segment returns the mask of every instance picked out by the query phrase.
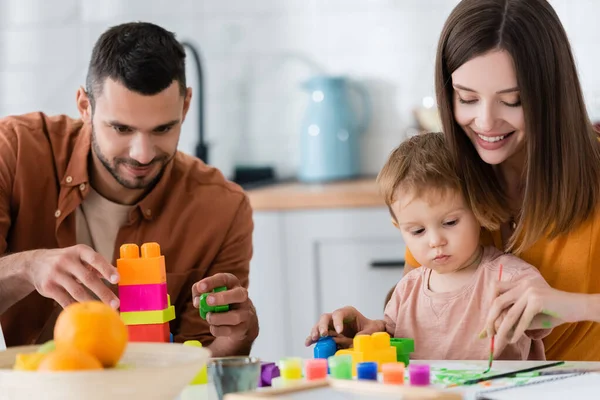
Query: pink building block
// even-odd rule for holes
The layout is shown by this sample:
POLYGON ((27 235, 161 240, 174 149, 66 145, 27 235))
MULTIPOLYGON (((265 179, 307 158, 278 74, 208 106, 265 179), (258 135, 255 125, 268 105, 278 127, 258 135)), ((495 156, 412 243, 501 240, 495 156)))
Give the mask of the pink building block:
POLYGON ((120 311, 123 312, 149 311, 156 310, 163 310, 168 307, 167 294, 167 287, 166 283, 161 283, 159 284, 151 284, 129 285, 119 286, 120 311))

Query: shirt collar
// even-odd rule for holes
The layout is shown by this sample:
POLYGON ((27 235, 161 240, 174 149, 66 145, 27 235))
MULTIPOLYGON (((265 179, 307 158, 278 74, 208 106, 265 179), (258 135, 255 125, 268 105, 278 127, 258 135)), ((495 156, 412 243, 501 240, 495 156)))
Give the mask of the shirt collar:
POLYGON ((68 187, 78 186, 82 183, 87 183, 89 180, 87 166, 87 161, 91 146, 91 128, 88 124, 84 123, 76 137, 72 153, 64 175, 61 180, 61 185, 68 187))

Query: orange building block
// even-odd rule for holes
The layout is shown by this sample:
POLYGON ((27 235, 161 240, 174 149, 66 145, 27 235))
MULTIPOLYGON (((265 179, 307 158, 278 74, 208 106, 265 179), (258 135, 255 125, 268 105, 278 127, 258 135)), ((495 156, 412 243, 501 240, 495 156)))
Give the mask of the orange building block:
POLYGON ((164 257, 161 253, 159 244, 154 242, 144 243, 141 247, 141 258, 138 246, 135 244, 125 244, 120 247, 120 257, 117 261, 117 269, 120 276, 119 286, 166 283, 166 270, 164 257))
POLYGON ((353 375, 356 376, 356 364, 362 362, 378 362, 378 371, 381 372, 383 364, 396 362, 396 348, 390 344, 390 335, 386 332, 377 332, 370 335, 358 335, 353 338, 353 349, 345 349, 337 351, 334 355, 351 355, 353 362, 353 375))
POLYGON ((129 335, 129 342, 170 342, 170 333, 169 322, 159 324, 137 325, 128 325, 127 327, 129 335))

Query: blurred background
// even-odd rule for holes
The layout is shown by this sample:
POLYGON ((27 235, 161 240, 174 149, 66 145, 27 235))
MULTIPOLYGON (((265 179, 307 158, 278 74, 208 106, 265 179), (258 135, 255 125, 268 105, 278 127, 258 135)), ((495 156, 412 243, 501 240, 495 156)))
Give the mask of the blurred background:
MULTIPOLYGON (((309 356, 311 350, 304 347, 304 339, 320 314, 350 303, 372 318, 381 318, 386 294, 402 276, 405 248, 372 181, 393 146, 420 129, 436 129, 433 68, 438 37, 444 22, 458 0, 5 0, 0 0, 0 116, 41 110, 50 114, 63 113, 76 117, 75 92, 83 84, 93 44, 106 28, 124 22, 138 20, 160 24, 186 43, 188 81, 195 94, 179 145, 182 151, 198 157, 199 144, 207 146, 204 159, 247 189, 255 212, 254 255, 251 266, 250 292, 259 314, 262 330, 252 352, 267 361, 294 355, 309 356)), ((600 121, 600 80, 597 18, 600 14, 600 0, 551 0, 571 41, 591 119, 600 121)))
MULTIPOLYGON (((204 79, 202 87, 198 84, 196 69, 190 53, 188 76, 197 102, 200 89, 205 97, 203 127, 199 127, 197 109, 194 105, 184 126, 180 149, 195 155, 200 129, 205 133, 209 151, 209 162, 233 178, 236 166, 272 167, 280 180, 294 177, 300 166, 300 131, 310 95, 301 85, 315 75, 343 75, 365 86, 371 100, 372 120, 360 140, 359 171, 363 174, 375 174, 390 149, 417 124, 414 115, 415 108, 433 105, 433 63, 438 36, 445 18, 456 4, 455 0, 139 0, 0 0, 0 116, 39 110, 76 116, 75 90, 84 83, 87 65, 93 44, 105 29, 121 22, 139 20, 155 22, 176 33, 179 39, 194 44, 200 55, 204 79)), ((562 20, 572 42, 587 100, 594 118, 600 118, 600 76, 597 72, 598 57, 596 20, 600 11, 600 2, 593 0, 553 0, 553 4, 562 20)), ((357 115, 362 111, 357 104, 357 115)))

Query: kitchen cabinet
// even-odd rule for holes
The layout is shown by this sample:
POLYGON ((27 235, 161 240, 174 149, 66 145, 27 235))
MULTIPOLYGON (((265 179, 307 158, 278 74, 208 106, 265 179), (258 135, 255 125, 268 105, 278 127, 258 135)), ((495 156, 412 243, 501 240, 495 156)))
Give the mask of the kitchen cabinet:
POLYGON ((402 276, 405 247, 399 231, 392 225, 387 207, 368 207, 265 211, 255 211, 254 254, 251 264, 249 292, 257 310, 261 331, 253 347, 252 354, 266 361, 276 361, 288 356, 312 357, 312 349, 304 346, 305 339, 321 314, 346 305, 353 305, 370 318, 382 318, 385 296, 402 276))

